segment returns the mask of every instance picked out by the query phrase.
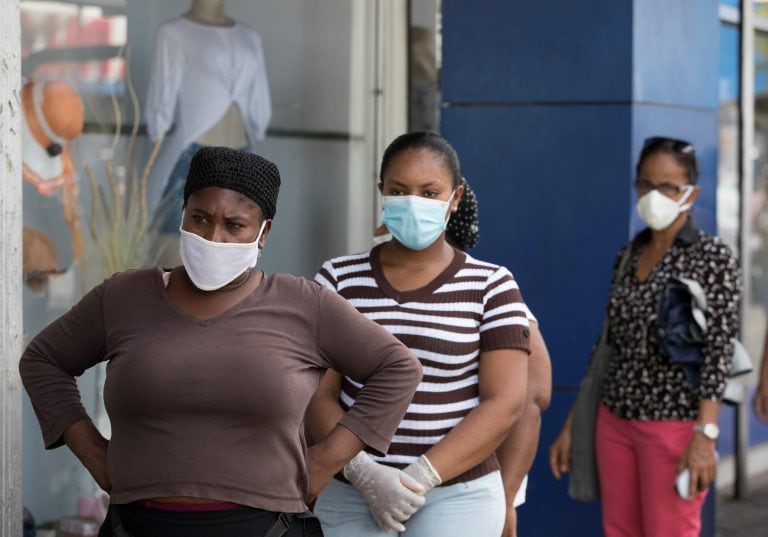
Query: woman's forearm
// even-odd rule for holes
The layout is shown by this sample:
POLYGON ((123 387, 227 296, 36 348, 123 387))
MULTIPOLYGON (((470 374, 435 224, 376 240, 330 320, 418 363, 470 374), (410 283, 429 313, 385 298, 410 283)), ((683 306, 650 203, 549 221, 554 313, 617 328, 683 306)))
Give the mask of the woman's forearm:
POLYGON ((699 401, 697 423, 717 423, 718 421, 720 409, 720 402, 716 400, 703 399, 699 401))
POLYGON ((325 439, 333 430, 344 415, 344 411, 339 402, 339 398, 341 387, 341 374, 328 370, 325 374, 308 407, 306 414, 307 425, 313 441, 317 443, 325 439))
POLYGON ((105 459, 108 442, 99 432, 91 420, 80 420, 75 423, 65 430, 63 434, 63 440, 71 450, 83 464, 87 466, 95 461, 99 461, 105 459))
POLYGON ((528 371, 528 354, 521 350, 503 349, 483 353, 480 358, 480 365, 478 377, 479 404, 439 442, 430 448, 425 454, 443 482, 454 478, 480 463, 492 454, 523 415, 527 397, 528 371))
POLYGON ((519 422, 512 427, 511 431, 496 451, 500 466, 508 507, 511 508, 520 485, 533 464, 539 441, 542 412, 547 409, 551 400, 552 382, 551 360, 541 332, 536 322, 530 324, 530 342, 531 352, 528 362, 528 386, 524 413, 519 422))
POLYGON ((84 466, 91 474, 101 488, 107 491, 111 491, 111 483, 107 474, 106 463, 109 441, 102 436, 91 420, 79 420, 66 429, 63 434, 63 440, 84 466))
POLYGON ((508 434, 513 425, 518 422, 522 414, 523 400, 510 411, 508 405, 491 400, 482 402, 476 407, 438 443, 428 450, 426 455, 444 482, 454 478, 485 460, 494 452, 508 434))
POLYGON ((512 507, 514 499, 523 479, 530 469, 534 461, 539 441, 541 421, 541 410, 537 404, 529 402, 521 419, 511 430, 500 446, 496 450, 496 454, 499 461, 508 507, 512 507))

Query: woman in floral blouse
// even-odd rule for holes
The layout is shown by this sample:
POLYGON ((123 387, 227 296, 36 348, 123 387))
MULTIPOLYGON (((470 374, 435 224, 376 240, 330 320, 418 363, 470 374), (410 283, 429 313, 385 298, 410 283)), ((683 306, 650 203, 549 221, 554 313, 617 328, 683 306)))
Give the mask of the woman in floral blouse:
MULTIPOLYGON (((635 186, 638 196, 637 213, 648 226, 621 250, 614 266, 615 283, 607 307, 609 343, 617 350, 617 356, 607 368, 596 426, 596 451, 603 507, 603 524, 606 536, 699 536, 700 513, 708 488, 715 478, 718 413, 733 352, 731 338, 737 336, 739 321, 740 270, 727 245, 697 228, 688 213, 698 197, 698 166, 694 147, 687 142, 661 137, 647 139, 638 162, 635 186), (658 320, 660 299, 671 278, 693 279, 701 285, 707 297, 707 330, 700 347, 701 365, 692 372, 671 361, 660 348, 658 320), (689 475, 688 488, 681 497, 676 491, 677 477, 687 469, 689 475), (627 261, 621 274, 615 274, 627 249, 627 261)), ((569 470, 572 412, 550 450, 550 464, 556 477, 569 470)))

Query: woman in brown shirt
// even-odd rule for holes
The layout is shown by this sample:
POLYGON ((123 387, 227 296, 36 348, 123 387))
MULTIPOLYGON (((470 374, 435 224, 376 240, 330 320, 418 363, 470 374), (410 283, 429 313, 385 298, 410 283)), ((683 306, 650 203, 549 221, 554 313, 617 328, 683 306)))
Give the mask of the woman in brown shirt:
POLYGON ((273 526, 291 526, 286 535, 304 535, 305 518, 278 516, 299 514, 347 461, 365 446, 384 454, 422 376, 419 364, 401 343, 334 293, 304 279, 282 274, 269 275, 254 267, 272 226, 280 181, 276 165, 258 156, 223 148, 202 148, 194 157, 185 187, 181 247, 183 266, 168 271, 156 266, 114 275, 89 293, 67 313, 45 329, 29 344, 20 362, 21 375, 40 423, 46 448, 67 444, 111 498, 112 509, 99 535, 133 535, 137 537, 260 536, 273 526), (303 440, 303 414, 325 370, 331 367, 366 384, 351 411, 324 441, 307 450, 303 440), (100 361, 107 361, 105 404, 111 420, 112 436, 108 441, 97 430, 81 404, 75 378, 100 361))

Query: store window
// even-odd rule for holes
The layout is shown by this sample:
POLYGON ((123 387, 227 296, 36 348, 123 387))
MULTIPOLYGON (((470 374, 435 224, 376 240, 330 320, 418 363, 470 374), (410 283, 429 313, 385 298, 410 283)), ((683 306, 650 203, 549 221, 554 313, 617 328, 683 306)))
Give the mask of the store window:
POLYGON ((768 6, 755 4, 754 21, 756 30, 754 44, 754 71, 755 75, 754 88, 755 95, 754 110, 754 122, 755 136, 753 153, 754 163, 754 176, 752 182, 751 195, 745 208, 747 212, 747 230, 748 266, 745 271, 748 280, 745 301, 747 309, 744 318, 744 337, 752 356, 761 357, 763 340, 767 324, 768 298, 768 6))
POLYGON ((410 0, 409 51, 409 87, 408 130, 440 132, 440 106, 441 96, 439 84, 439 75, 441 62, 440 23, 440 0, 410 0))
MULTIPOLYGON (((163 217, 181 213, 181 201, 173 181, 184 181, 183 162, 194 145, 225 145, 245 148, 277 162, 282 178, 277 215, 259 267, 311 277, 324 259, 369 246, 375 217, 374 135, 376 131, 374 70, 377 46, 378 3, 349 0, 230 0, 208 4, 224 4, 224 21, 212 22, 190 11, 203 0, 103 0, 21 1, 24 102, 24 330, 27 340, 70 307, 92 286, 114 272, 149 264, 178 262, 172 236, 179 227, 163 217)), ((26 396, 23 411, 23 503, 40 523, 77 513, 78 498, 94 496, 97 486, 66 448, 45 452, 33 410, 26 396)), ((96 367, 78 380, 84 406, 105 434, 110 432, 101 396, 105 369, 96 367)))
POLYGON ((735 252, 739 252, 740 206, 740 106, 740 29, 734 24, 722 22, 720 28, 720 64, 719 87, 719 144, 717 200, 717 215, 718 233, 735 252))

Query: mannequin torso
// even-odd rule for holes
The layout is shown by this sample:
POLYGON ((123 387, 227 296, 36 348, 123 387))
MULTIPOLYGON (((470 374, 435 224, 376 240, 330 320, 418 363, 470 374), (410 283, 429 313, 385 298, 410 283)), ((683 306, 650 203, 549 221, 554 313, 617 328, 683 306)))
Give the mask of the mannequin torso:
MULTIPOLYGON (((220 120, 195 141, 199 144, 209 146, 221 146, 239 149, 247 145, 246 127, 241 113, 236 104, 232 103, 220 120)), ((183 16, 192 21, 203 25, 229 27, 234 26, 235 21, 227 16, 224 11, 224 0, 193 0, 189 10, 183 16)))
POLYGON ((220 120, 212 127, 195 141, 199 144, 209 146, 222 146, 236 149, 240 149, 246 147, 248 143, 246 135, 246 129, 244 121, 239 109, 235 103, 232 103, 220 120))

